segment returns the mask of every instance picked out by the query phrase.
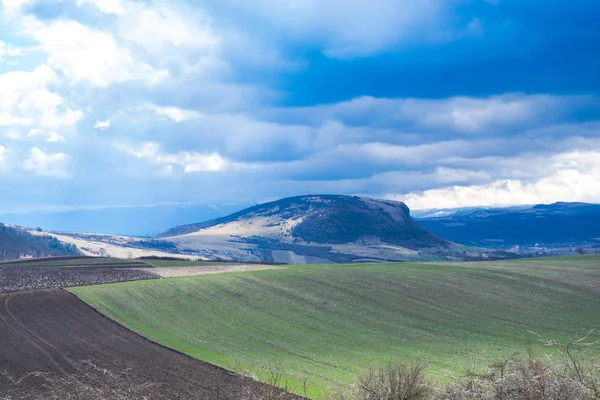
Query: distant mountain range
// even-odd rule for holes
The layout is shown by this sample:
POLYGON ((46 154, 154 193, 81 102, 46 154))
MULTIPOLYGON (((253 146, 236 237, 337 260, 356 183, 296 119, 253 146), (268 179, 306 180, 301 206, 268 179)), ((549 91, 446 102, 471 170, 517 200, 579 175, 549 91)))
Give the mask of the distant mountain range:
POLYGON ((197 223, 175 226, 152 238, 143 238, 110 234, 48 231, 0 224, 0 259, 72 254, 129 258, 144 256, 174 256, 191 258, 290 263, 333 263, 371 261, 407 261, 472 260, 550 254, 564 254, 579 251, 600 252, 600 205, 580 203, 561 203, 524 207, 435 210, 417 213, 421 218, 413 219, 407 206, 400 202, 353 196, 325 195, 309 195, 289 198, 257 205, 232 214, 197 223))
POLYGON ((522 207, 456 210, 436 211, 428 215, 422 214, 418 221, 433 232, 451 241, 465 245, 504 249, 520 246, 521 250, 541 248, 563 253, 574 247, 580 247, 591 250, 600 248, 600 205, 583 203, 572 203, 561 202, 552 204, 522 207))

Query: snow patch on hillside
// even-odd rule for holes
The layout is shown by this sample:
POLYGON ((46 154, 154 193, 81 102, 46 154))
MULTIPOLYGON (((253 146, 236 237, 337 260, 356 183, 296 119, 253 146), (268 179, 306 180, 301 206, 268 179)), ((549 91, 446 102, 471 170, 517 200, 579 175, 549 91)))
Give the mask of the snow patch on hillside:
POLYGON ((193 260, 204 259, 203 257, 171 253, 155 250, 137 248, 130 246, 144 239, 133 238, 124 236, 101 234, 102 235, 90 234, 90 237, 102 237, 105 241, 90 239, 82 237, 70 236, 71 235, 84 235, 71 233, 59 234, 50 232, 27 229, 28 233, 39 236, 51 236, 64 243, 75 245, 84 256, 102 256, 127 259, 128 258, 134 258, 151 256, 162 257, 169 257, 176 256, 179 258, 185 258, 193 260))
POLYGON ((293 228, 303 221, 303 217, 291 219, 285 219, 275 216, 267 217, 261 216, 257 216, 252 218, 217 225, 207 228, 185 235, 186 236, 211 236, 209 237, 222 236, 250 237, 254 236, 275 237, 280 239, 291 237, 293 228))

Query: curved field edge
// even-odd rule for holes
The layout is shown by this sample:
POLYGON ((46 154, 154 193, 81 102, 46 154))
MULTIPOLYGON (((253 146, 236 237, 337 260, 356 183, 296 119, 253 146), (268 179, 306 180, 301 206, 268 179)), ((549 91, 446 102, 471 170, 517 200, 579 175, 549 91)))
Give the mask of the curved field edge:
POLYGON ((583 334, 600 324, 600 265, 598 258, 590 258, 583 263, 561 265, 559 260, 547 264, 503 263, 448 265, 416 264, 385 264, 294 266, 277 270, 167 279, 74 288, 68 289, 103 314, 151 340, 200 359, 232 370, 258 374, 269 364, 282 365, 293 381, 308 375, 311 397, 318 397, 323 391, 345 389, 363 369, 389 360, 422 358, 431 364, 430 373, 435 379, 446 380, 474 364, 483 365, 531 345, 545 352, 540 339, 566 340, 570 336, 583 334))

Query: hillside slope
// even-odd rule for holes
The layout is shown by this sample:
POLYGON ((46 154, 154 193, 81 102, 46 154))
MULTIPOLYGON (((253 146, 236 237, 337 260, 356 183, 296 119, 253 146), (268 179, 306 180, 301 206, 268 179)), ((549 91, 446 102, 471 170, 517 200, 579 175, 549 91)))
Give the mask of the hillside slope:
MULTIPOLYGON (((75 288, 70 290, 102 313, 141 334, 164 345, 227 368, 249 369, 281 363, 292 380, 309 374, 308 384, 314 388, 314 398, 326 398, 318 390, 352 383, 359 374, 371 365, 382 365, 385 361, 423 359, 431 363, 432 378, 442 378, 461 373, 467 368, 482 367, 532 345, 536 354, 548 354, 550 350, 541 339, 565 340, 569 337, 584 335, 597 324, 600 305, 600 256, 583 257, 437 265, 416 263, 285 267, 269 271, 236 273, 177 279, 141 281, 131 283, 75 288)), ((594 333, 589 342, 597 343, 588 349, 588 356, 600 355, 599 335, 594 333)))
POLYGON ((0 223, 0 261, 13 260, 26 257, 66 256, 71 255, 81 255, 76 246, 64 243, 53 237, 48 235, 33 235, 23 228, 7 225, 0 223))
POLYGON ((455 249, 453 244, 432 233, 411 218, 408 206, 399 202, 352 196, 326 195, 309 195, 288 198, 255 206, 225 217, 201 223, 175 227, 160 235, 161 239, 173 242, 180 246, 206 252, 208 258, 229 258, 253 261, 269 261, 299 263, 344 262, 374 260, 406 261, 426 258, 435 259, 447 258, 455 249))
POLYGON ((419 222, 435 233, 455 242, 468 245, 502 248, 514 246, 537 247, 553 249, 583 246, 592 249, 600 246, 600 205, 581 203, 569 203, 561 202, 548 205, 537 205, 520 209, 509 208, 483 209, 465 213, 460 213, 420 219, 419 222))

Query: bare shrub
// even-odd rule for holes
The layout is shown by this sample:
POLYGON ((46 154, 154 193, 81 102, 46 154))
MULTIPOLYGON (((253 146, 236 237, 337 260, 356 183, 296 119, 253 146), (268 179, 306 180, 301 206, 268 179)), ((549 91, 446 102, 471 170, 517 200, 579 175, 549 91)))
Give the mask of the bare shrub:
POLYGON ((276 362, 272 362, 264 365, 255 365, 255 369, 263 371, 263 375, 255 378, 265 384, 260 390, 251 390, 247 389, 243 400, 284 400, 301 399, 302 397, 294 393, 303 393, 304 398, 308 398, 308 375, 305 375, 297 382, 290 379, 285 367, 282 363, 276 362))
POLYGON ((35 372, 29 373, 17 379, 13 378, 5 373, 1 375, 6 384, 1 385, 7 388, 2 395, 1 400, 15 400, 20 399, 43 400, 111 400, 144 399, 153 398, 157 384, 151 383, 137 384, 128 377, 130 371, 126 370, 119 373, 113 373, 105 369, 98 367, 90 361, 84 361, 79 372, 68 375, 58 375, 42 372, 35 372), (36 388, 35 393, 29 391, 31 387, 36 388))
POLYGON ((566 347, 567 354, 562 363, 551 363, 547 360, 543 361, 536 358, 530 349, 524 358, 515 354, 510 358, 501 362, 493 364, 485 373, 477 373, 473 371, 467 371, 464 378, 458 383, 446 386, 436 396, 436 400, 600 400, 600 375, 597 368, 583 358, 576 355, 571 344, 566 347))
POLYGON ((358 400, 424 400, 429 399, 432 393, 432 387, 425 378, 426 365, 418 360, 409 365, 401 362, 389 363, 383 367, 379 368, 371 368, 360 376, 354 388, 353 397, 358 400))

